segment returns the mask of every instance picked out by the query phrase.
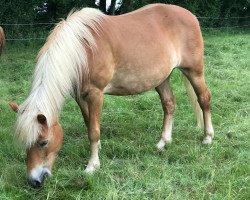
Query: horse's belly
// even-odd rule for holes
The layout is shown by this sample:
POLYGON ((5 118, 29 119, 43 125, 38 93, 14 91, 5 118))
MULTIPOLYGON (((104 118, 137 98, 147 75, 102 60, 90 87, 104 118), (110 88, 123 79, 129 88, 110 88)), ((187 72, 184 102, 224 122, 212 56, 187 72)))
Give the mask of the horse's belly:
POLYGON ((173 69, 168 69, 165 67, 160 67, 152 69, 148 69, 146 68, 142 69, 138 67, 138 68, 129 69, 129 70, 125 68, 118 70, 117 71, 114 75, 110 83, 104 88, 104 92, 105 94, 116 95, 127 95, 138 94, 149 90, 158 86, 168 77, 172 70, 173 69))

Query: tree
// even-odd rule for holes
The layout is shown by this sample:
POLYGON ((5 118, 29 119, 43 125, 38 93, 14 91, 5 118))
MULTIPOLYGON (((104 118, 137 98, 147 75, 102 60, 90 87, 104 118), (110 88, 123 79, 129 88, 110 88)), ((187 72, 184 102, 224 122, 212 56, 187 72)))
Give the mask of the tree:
POLYGON ((186 1, 180 0, 111 0, 111 4, 107 6, 107 0, 60 0, 62 1, 54 0, 0 0, 0 24, 4 28, 7 38, 18 38, 29 35, 31 37, 43 37, 54 25, 38 26, 40 25, 20 26, 5 26, 2 24, 24 24, 22 23, 32 24, 42 22, 57 22, 62 18, 66 18, 69 12, 74 8, 92 7, 100 9, 103 12, 110 15, 127 13, 150 3, 167 3, 181 6, 189 10, 197 16, 201 16, 215 19, 210 19, 205 18, 199 19, 201 26, 206 27, 226 26, 249 25, 249 19, 245 16, 249 16, 250 4, 250 0, 184 0, 186 1), (228 18, 226 19, 217 19, 215 18, 228 18), (234 19, 230 19, 230 17, 235 17, 234 19), (243 18, 236 18, 241 17, 243 18))
POLYGON ((106 13, 106 0, 100 0, 99 3, 99 8, 102 12, 106 13))
POLYGON ((108 9, 108 14, 111 15, 115 15, 116 4, 116 0, 111 0, 111 3, 108 9))

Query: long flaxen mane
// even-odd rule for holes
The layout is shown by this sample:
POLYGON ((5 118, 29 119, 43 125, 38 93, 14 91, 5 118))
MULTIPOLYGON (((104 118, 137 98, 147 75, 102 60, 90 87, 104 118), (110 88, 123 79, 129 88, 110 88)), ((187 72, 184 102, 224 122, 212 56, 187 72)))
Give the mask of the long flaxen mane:
POLYGON ((62 20, 54 29, 43 46, 38 55, 36 67, 33 77, 32 85, 30 93, 27 99, 19 106, 15 134, 20 141, 28 148, 37 140, 42 128, 37 119, 37 114, 42 114, 47 118, 48 127, 52 126, 54 122, 58 121, 59 113, 66 95, 70 94, 79 95, 79 88, 85 78, 83 75, 87 78, 89 73, 86 50, 87 46, 91 48, 95 48, 95 41, 91 31, 98 32, 98 28, 105 15, 101 12, 95 9, 89 8, 85 8, 69 15, 66 20, 62 20))

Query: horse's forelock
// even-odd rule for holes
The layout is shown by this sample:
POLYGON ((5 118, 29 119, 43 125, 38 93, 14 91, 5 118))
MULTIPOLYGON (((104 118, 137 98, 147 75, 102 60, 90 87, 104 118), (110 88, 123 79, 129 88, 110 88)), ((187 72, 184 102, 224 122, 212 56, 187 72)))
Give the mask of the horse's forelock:
POLYGON ((17 140, 27 148, 31 147, 31 145, 35 143, 41 131, 41 126, 36 119, 36 113, 34 109, 32 112, 30 112, 26 110, 20 110, 18 113, 16 124, 15 137, 16 135, 17 140))

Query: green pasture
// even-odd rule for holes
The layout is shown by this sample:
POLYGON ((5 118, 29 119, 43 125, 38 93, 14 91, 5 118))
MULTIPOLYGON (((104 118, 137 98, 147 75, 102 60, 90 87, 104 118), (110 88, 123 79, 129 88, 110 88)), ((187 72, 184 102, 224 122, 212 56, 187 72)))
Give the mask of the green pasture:
POLYGON ((53 199, 57 200, 82 199, 150 199, 161 199, 182 200, 187 199, 246 200, 250 199, 250 32, 246 30, 229 30, 225 31, 210 31, 204 33, 205 53, 205 72, 207 84, 212 94, 212 114, 215 133, 213 145, 205 146, 201 144, 203 131, 198 128, 178 70, 174 71, 171 77, 171 82, 177 101, 173 130, 173 143, 162 152, 156 151, 156 144, 160 137, 163 115, 160 102, 157 93, 153 90, 141 95, 124 97, 105 96, 101 127, 101 138, 102 148, 100 152, 101 169, 92 175, 86 175, 84 171, 89 157, 89 144, 84 123, 79 108, 71 98, 67 98, 61 117, 61 123, 65 132, 64 143, 55 164, 52 177, 46 179, 43 187, 38 189, 31 188, 26 181, 25 162, 25 151, 16 144, 13 138, 13 127, 15 123, 15 113, 9 108, 7 101, 11 99, 20 104, 27 97, 31 82, 32 72, 34 68, 36 55, 43 42, 34 41, 26 42, 13 42, 7 41, 4 53, 0 58, 0 199, 19 199, 23 200, 32 199, 53 199))

